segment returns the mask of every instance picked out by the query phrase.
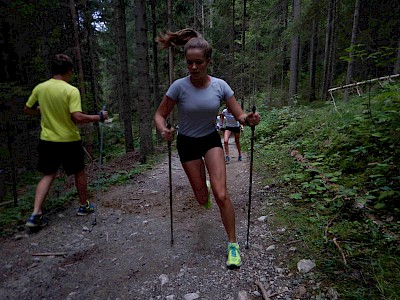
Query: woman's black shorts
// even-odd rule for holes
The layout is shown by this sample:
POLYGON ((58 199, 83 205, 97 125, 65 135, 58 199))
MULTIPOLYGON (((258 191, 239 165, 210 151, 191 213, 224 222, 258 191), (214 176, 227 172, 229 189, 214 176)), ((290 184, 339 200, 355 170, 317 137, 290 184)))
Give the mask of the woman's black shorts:
POLYGON ((39 158, 37 168, 39 171, 47 175, 52 174, 57 172, 61 165, 67 175, 75 174, 83 170, 85 166, 84 161, 84 151, 82 145, 82 141, 66 142, 54 142, 39 140, 38 150, 39 158))
POLYGON ((234 133, 240 133, 240 127, 228 127, 227 125, 226 130, 228 130, 234 133))
POLYGON ((215 131, 210 134, 206 136, 197 138, 185 136, 181 134, 178 134, 177 139, 177 148, 181 163, 194 160, 201 159, 204 157, 207 151, 213 148, 218 147, 222 148, 221 138, 217 131, 215 131))

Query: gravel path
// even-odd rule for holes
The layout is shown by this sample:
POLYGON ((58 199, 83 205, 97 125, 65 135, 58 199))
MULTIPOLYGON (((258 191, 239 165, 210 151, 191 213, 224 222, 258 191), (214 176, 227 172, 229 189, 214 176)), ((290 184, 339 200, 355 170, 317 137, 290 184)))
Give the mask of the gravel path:
POLYGON ((296 271, 286 269, 285 255, 294 250, 293 245, 282 244, 278 238, 285 228, 274 228, 267 209, 271 205, 279 205, 269 202, 268 194, 275 191, 260 186, 257 174, 253 174, 253 191, 249 249, 245 249, 247 222, 249 175, 249 158, 244 154, 242 163, 237 161, 237 153, 231 140, 232 161, 227 164, 228 174, 228 189, 236 210, 238 240, 241 246, 243 265, 239 270, 229 270, 225 267, 226 245, 227 241, 216 203, 210 211, 200 207, 195 200, 186 177, 174 152, 172 165, 173 181, 174 245, 170 243, 170 222, 168 172, 168 162, 167 158, 152 169, 137 177, 126 185, 112 187, 102 195, 97 216, 97 225, 91 228, 92 216, 80 217, 75 216, 75 208, 71 206, 61 213, 50 216, 50 225, 37 233, 24 232, 0 241, 0 299, 167 299, 171 300, 212 299, 263 299, 262 292, 256 282, 260 282, 272 299, 311 299, 312 289, 307 291, 306 277, 296 271))

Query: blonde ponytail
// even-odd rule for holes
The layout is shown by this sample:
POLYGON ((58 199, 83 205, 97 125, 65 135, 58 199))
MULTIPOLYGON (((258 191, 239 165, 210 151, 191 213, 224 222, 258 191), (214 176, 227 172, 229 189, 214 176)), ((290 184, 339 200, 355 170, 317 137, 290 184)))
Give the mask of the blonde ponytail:
POLYGON ((205 58, 211 58, 212 49, 208 42, 203 38, 201 34, 193 29, 189 28, 185 28, 175 32, 171 32, 169 31, 165 34, 160 36, 155 39, 160 45, 160 49, 165 49, 174 46, 184 46, 184 53, 186 54, 187 50, 191 48, 196 48, 204 50, 205 58))

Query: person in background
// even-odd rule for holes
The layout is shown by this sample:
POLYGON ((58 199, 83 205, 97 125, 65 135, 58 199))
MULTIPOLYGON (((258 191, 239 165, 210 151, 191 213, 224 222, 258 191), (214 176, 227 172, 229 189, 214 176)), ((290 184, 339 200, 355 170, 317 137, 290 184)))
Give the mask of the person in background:
POLYGON ((78 89, 68 83, 72 79, 73 62, 69 56, 62 54, 56 54, 51 63, 52 78, 37 85, 33 90, 24 108, 24 112, 30 115, 41 115, 41 130, 38 148, 39 159, 37 169, 44 174, 36 187, 33 211, 25 225, 30 228, 40 228, 48 225, 48 219, 43 215, 42 206, 59 168, 62 165, 67 175, 75 174, 75 183, 78 193, 80 205, 76 214, 82 216, 94 212, 94 206, 87 200, 87 178, 85 172, 84 151, 77 123, 103 122, 108 116, 108 111, 102 111, 96 115, 90 115, 82 113, 80 93, 78 89))
POLYGON ((166 127, 166 119, 170 114, 175 105, 177 105, 179 114, 179 129, 177 137, 177 148, 181 163, 190 183, 196 199, 200 205, 211 208, 211 200, 210 189, 211 187, 215 199, 220 211, 221 218, 228 238, 228 247, 226 264, 228 268, 239 268, 241 264, 240 251, 236 236, 235 212, 227 190, 226 169, 221 139, 215 127, 215 120, 220 108, 224 104, 229 108, 240 123, 255 126, 260 122, 260 115, 256 112, 244 113, 234 96, 234 92, 224 80, 208 75, 208 67, 211 62, 212 49, 210 45, 199 33, 192 29, 183 29, 176 32, 169 32, 157 38, 157 42, 165 49, 175 45, 184 45, 184 55, 189 75, 173 82, 166 93, 154 116, 155 126, 165 141, 172 141, 174 137, 174 128, 166 127), (210 186, 206 179, 206 167, 210 178, 210 186))
POLYGON ((228 162, 230 161, 229 150, 229 139, 232 133, 234 134, 235 142, 237 148, 238 154, 238 161, 242 161, 240 138, 241 125, 240 124, 233 115, 230 110, 228 106, 227 108, 226 108, 222 111, 221 116, 221 120, 226 123, 226 125, 224 133, 224 141, 225 157, 225 161, 228 162))
POLYGON ((216 117, 216 128, 219 133, 223 132, 225 129, 224 123, 222 121, 220 114, 216 117))

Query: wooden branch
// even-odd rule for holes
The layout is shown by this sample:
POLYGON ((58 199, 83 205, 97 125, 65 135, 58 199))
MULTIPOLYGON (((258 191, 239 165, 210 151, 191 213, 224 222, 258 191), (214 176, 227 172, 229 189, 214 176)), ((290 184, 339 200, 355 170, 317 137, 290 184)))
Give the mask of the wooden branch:
MULTIPOLYGON (((328 237, 329 229, 333 223, 340 214, 338 214, 334 216, 327 224, 324 231, 324 236, 326 241, 328 241, 328 237)), ((338 196, 336 196, 331 200, 333 200, 338 196)))
POLYGON ((372 79, 354 83, 345 85, 342 86, 329 89, 328 92, 336 91, 337 90, 344 89, 352 87, 357 87, 357 90, 359 93, 358 86, 368 83, 371 83, 377 81, 385 80, 389 80, 400 76, 400 74, 394 74, 396 75, 392 75, 376 78, 372 79))
POLYGON ((267 292, 264 287, 260 281, 256 281, 255 283, 259 288, 261 290, 262 294, 264 300, 272 300, 269 297, 267 292))
POLYGON ((269 295, 270 298, 276 296, 277 296, 283 293, 284 292, 277 292, 269 295))
POLYGON ((300 242, 303 240, 292 240, 294 241, 290 241, 285 244, 288 245, 300 242))
POLYGON ((8 201, 0 203, 0 206, 3 206, 14 203, 14 200, 9 200, 11 201, 8 201))
POLYGON ((43 253, 33 253, 32 256, 65 256, 68 254, 64 252, 45 252, 43 253))
POLYGON ((95 161, 94 160, 92 156, 90 154, 84 146, 83 148, 86 155, 87 155, 91 162, 95 161))
POLYGON ((345 256, 344 252, 339 245, 336 239, 336 236, 335 238, 334 236, 333 241, 335 245, 339 250, 341 253, 343 260, 344 264, 347 265, 346 257, 345 256))

